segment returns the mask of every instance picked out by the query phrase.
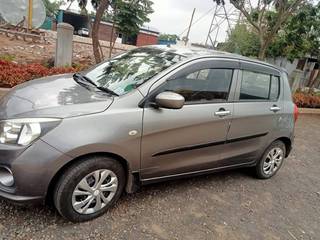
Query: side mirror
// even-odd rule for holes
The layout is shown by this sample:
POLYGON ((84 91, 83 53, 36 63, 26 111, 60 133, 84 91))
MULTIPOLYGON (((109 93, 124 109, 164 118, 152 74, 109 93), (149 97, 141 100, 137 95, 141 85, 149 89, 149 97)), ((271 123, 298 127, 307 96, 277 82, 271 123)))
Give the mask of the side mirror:
POLYGON ((155 101, 158 106, 163 108, 174 109, 181 109, 183 106, 185 102, 185 98, 181 95, 173 92, 167 91, 160 93, 156 96, 155 101))

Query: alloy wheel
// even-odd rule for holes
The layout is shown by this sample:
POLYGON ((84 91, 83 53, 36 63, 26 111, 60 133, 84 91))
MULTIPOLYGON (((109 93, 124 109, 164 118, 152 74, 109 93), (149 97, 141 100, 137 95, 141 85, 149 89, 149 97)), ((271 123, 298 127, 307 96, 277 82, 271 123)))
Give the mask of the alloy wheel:
POLYGON ((284 158, 284 153, 282 149, 278 147, 274 147, 276 148, 272 148, 267 155, 263 163, 263 172, 267 175, 271 175, 277 171, 281 165, 282 162, 284 158))
POLYGON ((93 172, 84 177, 77 185, 74 190, 72 196, 72 205, 74 209, 77 213, 84 214, 92 214, 97 212, 104 208, 111 201, 115 195, 118 188, 118 179, 115 173, 110 170, 106 169, 101 169, 93 172))

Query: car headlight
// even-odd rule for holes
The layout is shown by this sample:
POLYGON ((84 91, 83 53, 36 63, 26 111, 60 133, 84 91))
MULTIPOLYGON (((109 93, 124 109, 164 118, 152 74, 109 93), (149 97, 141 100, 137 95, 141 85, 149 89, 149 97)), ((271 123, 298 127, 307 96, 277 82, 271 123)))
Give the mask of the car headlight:
POLYGON ((61 119, 51 118, 27 118, 23 119, 16 119, 0 121, 0 144, 15 144, 25 146, 31 143, 42 135, 55 127, 60 123, 61 119))

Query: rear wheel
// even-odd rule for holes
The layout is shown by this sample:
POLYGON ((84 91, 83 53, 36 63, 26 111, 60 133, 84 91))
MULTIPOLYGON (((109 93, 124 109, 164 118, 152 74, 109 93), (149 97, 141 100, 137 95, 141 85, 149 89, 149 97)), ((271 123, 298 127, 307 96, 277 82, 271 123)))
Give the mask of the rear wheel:
POLYGON ((124 188, 125 182, 125 174, 123 168, 119 162, 113 159, 105 157, 90 157, 70 167, 60 178, 56 186, 54 194, 54 202, 55 206, 61 215, 72 222, 81 222, 93 219, 105 213, 119 198, 124 188))
POLYGON ((277 140, 270 145, 265 152, 263 156, 259 161, 256 167, 256 174, 258 178, 265 179, 272 178, 270 177, 274 176, 281 167, 285 158, 286 153, 286 149, 285 144, 281 141, 277 140))

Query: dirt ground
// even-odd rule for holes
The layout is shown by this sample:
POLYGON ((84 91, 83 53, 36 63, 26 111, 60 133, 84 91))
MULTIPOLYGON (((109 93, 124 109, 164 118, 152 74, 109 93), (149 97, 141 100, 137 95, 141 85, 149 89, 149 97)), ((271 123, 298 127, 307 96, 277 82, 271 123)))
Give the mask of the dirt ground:
MULTIPOLYGON (((10 58, 6 60, 14 61, 21 64, 29 63, 43 63, 53 61, 55 54, 55 49, 56 47, 55 42, 52 38, 48 38, 48 43, 35 43, 29 40, 25 41, 19 39, 9 38, 4 35, 5 34, 0 34, 0 59, 10 58)), ((94 59, 92 51, 92 46, 86 44, 74 43, 73 48, 73 63, 79 64, 90 65, 94 63, 94 59)), ((103 48, 104 56, 107 56, 108 52, 106 48, 103 48)))
POLYGON ((138 193, 123 196, 117 205, 106 214, 93 221, 80 224, 72 224, 64 220, 53 210, 41 206, 33 208, 24 208, 11 205, 4 201, 0 201, 0 239, 7 239, 229 239, 293 239, 320 239, 320 115, 301 115, 296 128, 296 139, 293 151, 278 174, 270 180, 258 180, 252 177, 249 171, 243 169, 182 180, 167 182, 143 187, 138 193))

